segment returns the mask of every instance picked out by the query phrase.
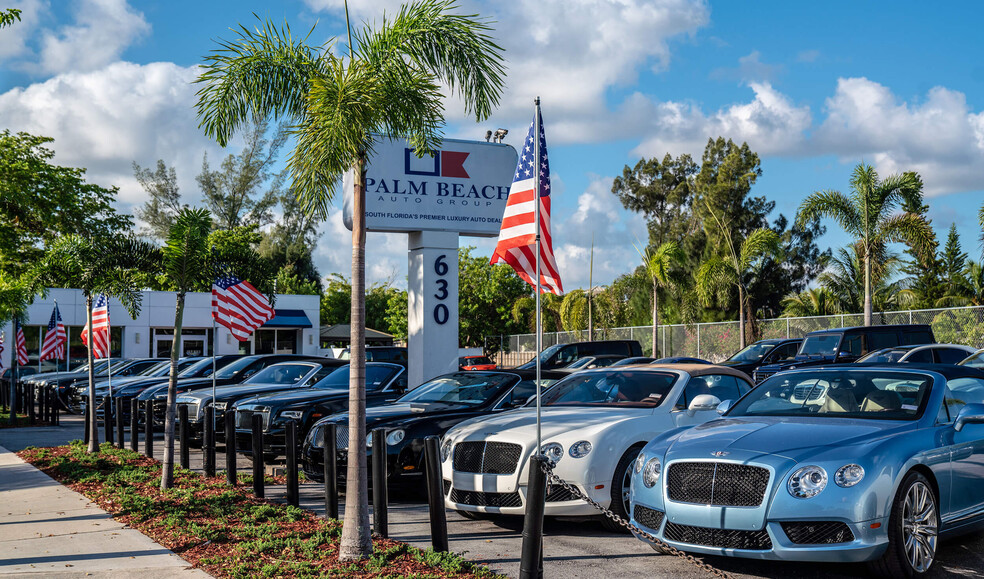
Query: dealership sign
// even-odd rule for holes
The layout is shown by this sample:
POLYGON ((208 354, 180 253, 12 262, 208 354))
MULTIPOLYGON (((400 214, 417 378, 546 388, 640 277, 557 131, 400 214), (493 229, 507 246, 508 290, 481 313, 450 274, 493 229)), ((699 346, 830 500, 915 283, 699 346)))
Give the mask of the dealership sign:
MULTIPOLYGON (((513 175, 517 165, 517 153, 511 146, 503 144, 445 139, 436 153, 418 158, 405 141, 380 139, 376 143, 366 171, 366 226, 368 231, 402 232, 425 231, 455 232, 462 235, 494 237, 498 235, 513 175)), ((345 174, 343 186, 344 192, 343 215, 345 225, 351 230, 352 224, 353 173, 345 174)))

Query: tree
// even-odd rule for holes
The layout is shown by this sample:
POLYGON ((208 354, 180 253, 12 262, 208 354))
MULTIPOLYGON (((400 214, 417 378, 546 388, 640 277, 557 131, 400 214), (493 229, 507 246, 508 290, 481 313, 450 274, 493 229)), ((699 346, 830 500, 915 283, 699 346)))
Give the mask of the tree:
MULTIPOLYGON (((78 235, 68 235, 54 242, 44 256, 38 268, 39 277, 43 283, 51 287, 67 287, 80 289, 84 297, 88 326, 92 328, 92 305, 95 294, 104 294, 109 298, 117 299, 132 318, 136 318, 141 307, 140 273, 154 272, 159 265, 161 257, 160 250, 152 244, 135 238, 116 235, 107 237, 85 237, 78 235)), ((98 433, 95 409, 95 383, 93 371, 93 354, 91 346, 88 350, 89 380, 89 402, 88 406, 90 431, 88 452, 98 453, 98 433)))
POLYGON ((922 201, 922 181, 916 173, 908 172, 898 175, 892 175, 881 181, 872 166, 861 163, 853 170, 850 182, 852 194, 848 196, 834 190, 817 191, 808 196, 800 206, 797 222, 801 224, 810 219, 828 217, 837 221, 846 232, 855 237, 864 265, 864 325, 871 325, 873 308, 872 297, 872 256, 874 251, 887 243, 902 242, 914 247, 923 255, 927 255, 929 247, 934 237, 931 228, 921 216, 908 212, 891 214, 899 204, 904 202, 918 206, 922 201))
POLYGON ((301 277, 295 273, 292 266, 288 265, 279 269, 274 280, 275 293, 287 295, 321 295, 317 284, 301 277))
POLYGON ((15 21, 19 22, 21 19, 20 15, 22 10, 16 9, 7 9, 0 12, 0 28, 11 26, 15 21))
POLYGON ((560 312, 561 322, 564 330, 568 332, 580 332, 586 329, 588 325, 588 295, 586 291, 581 289, 575 289, 564 295, 561 304, 560 312))
POLYGON ((800 293, 787 296, 783 301, 784 312, 781 317, 809 317, 830 315, 838 313, 835 295, 826 287, 816 287, 800 293))
MULTIPOLYGON (((4 325, 9 321, 13 321, 13 333, 14 339, 10 341, 16 344, 16 336, 20 321, 26 314, 27 309, 37 295, 42 295, 46 292, 44 285, 40 283, 36 272, 34 271, 16 277, 0 269, 0 326, 4 325)), ((10 396, 10 410, 9 421, 11 425, 16 424, 16 417, 17 409, 15 408, 18 366, 16 352, 12 356, 11 373, 9 378, 10 396)))
POLYGON ((690 203, 694 188, 693 177, 698 173, 698 168, 689 155, 682 155, 675 160, 667 153, 661 161, 654 159, 642 159, 632 168, 624 167, 622 176, 613 181, 612 190, 626 209, 642 214, 648 222, 650 244, 657 246, 672 240, 678 240, 682 232, 688 227, 690 203))
POLYGON ((264 235, 258 250, 261 255, 272 260, 278 268, 288 268, 301 279, 314 283, 320 294, 321 286, 321 276, 314 262, 312 253, 317 244, 320 234, 318 230, 319 221, 315 216, 305 211, 297 196, 289 189, 279 196, 282 214, 281 218, 275 222, 269 233, 264 235))
POLYGON ((351 283, 342 274, 332 273, 326 277, 326 284, 322 293, 320 308, 321 325, 330 325, 351 323, 351 283))
POLYGON ((133 168, 135 177, 148 195, 148 200, 140 207, 135 208, 136 217, 146 223, 147 227, 140 232, 146 235, 159 240, 165 240, 178 214, 185 205, 181 205, 176 173, 173 167, 167 167, 163 160, 158 160, 156 170, 145 168, 133 161, 133 168))
MULTIPOLYGON (((458 249, 459 325, 459 341, 462 346, 468 347, 483 346, 485 336, 513 333, 517 328, 510 317, 514 301, 531 294, 530 286, 520 278, 510 266, 503 264, 492 265, 486 257, 472 257, 473 246, 458 249)), ((557 297, 555 309, 559 318, 561 299, 557 297)))
MULTIPOLYGON (((820 285, 830 291, 837 309, 843 313, 855 313, 862 311, 865 297, 864 272, 864 260, 858 243, 838 250, 837 254, 829 260, 828 269, 817 278, 820 285)), ((871 297, 874 308, 880 311, 885 311, 910 300, 899 296, 904 291, 908 291, 903 280, 892 282, 887 281, 896 274, 903 262, 897 254, 889 251, 883 245, 874 249, 870 277, 872 285, 871 297)))
POLYGON ((210 284, 221 275, 231 274, 248 281, 262 291, 269 287, 267 264, 263 262, 251 247, 233 243, 227 244, 221 248, 213 244, 210 234, 213 221, 208 210, 184 208, 178 215, 163 248, 163 270, 176 293, 176 305, 165 423, 165 446, 162 464, 161 491, 173 487, 174 467, 174 443, 177 389, 177 365, 181 350, 181 336, 186 293, 210 284))
POLYGON ((44 147, 54 139, 22 133, 13 134, 5 130, 0 133, 0 269, 16 276, 26 272, 34 264, 41 260, 46 246, 65 235, 76 234, 106 237, 132 228, 132 221, 128 216, 118 214, 113 206, 118 189, 106 189, 84 181, 85 170, 50 164, 55 152, 44 147))
POLYGON ((271 170, 287 137, 287 131, 282 127, 278 127, 272 141, 265 140, 265 136, 270 127, 266 116, 258 122, 244 122, 241 128, 245 141, 244 149, 237 155, 230 154, 222 161, 220 170, 211 170, 207 155, 203 156, 202 169, 196 180, 202 191, 206 207, 211 210, 217 229, 232 229, 246 225, 266 225, 272 221, 272 209, 278 200, 283 179, 282 175, 272 175, 271 170), (260 191, 273 178, 271 185, 264 193, 260 191))
POLYGON ((968 254, 962 251, 958 233, 954 224, 951 224, 948 234, 947 240, 939 260, 941 268, 943 291, 944 296, 939 299, 937 305, 942 305, 955 299, 960 300, 965 298, 964 292, 968 286, 968 281, 965 276, 967 265, 968 254))
POLYGON ((387 324, 387 331, 399 340, 406 340, 408 337, 408 295, 406 291, 398 291, 391 294, 387 303, 386 314, 385 320, 387 324))
POLYGON ((964 279, 966 284, 961 292, 962 299, 953 305, 968 305, 979 306, 984 305, 984 266, 980 263, 972 261, 968 261, 964 273, 964 279))
MULTIPOLYGON (((240 25, 238 40, 221 43, 221 48, 206 58, 197 108, 204 131, 224 145, 236 129, 249 120, 284 117, 297 144, 288 162, 293 188, 309 210, 324 218, 342 173, 352 171, 354 180, 352 248, 352 319, 350 375, 350 444, 359 449, 365 445, 365 302, 365 253, 364 190, 366 163, 373 153, 373 134, 406 141, 421 156, 435 151, 442 140, 444 97, 442 84, 462 97, 466 114, 473 113, 477 121, 487 118, 499 100, 503 84, 502 50, 487 33, 491 29, 483 19, 451 13, 457 6, 453 0, 420 0, 403 6, 394 18, 384 16, 378 30, 368 24, 350 40, 347 61, 331 50, 332 42, 315 49, 292 37, 288 26, 281 29, 269 22, 254 31, 240 25)), ((369 532, 366 454, 355 453, 347 468, 346 518, 339 553, 341 561, 366 558, 373 551, 369 532)))
POLYGON ((668 241, 655 248, 647 247, 640 252, 643 262, 643 268, 651 285, 652 305, 652 357, 658 357, 657 329, 659 321, 658 307, 660 290, 667 288, 673 284, 676 270, 682 266, 685 259, 685 255, 679 245, 674 241, 668 241))

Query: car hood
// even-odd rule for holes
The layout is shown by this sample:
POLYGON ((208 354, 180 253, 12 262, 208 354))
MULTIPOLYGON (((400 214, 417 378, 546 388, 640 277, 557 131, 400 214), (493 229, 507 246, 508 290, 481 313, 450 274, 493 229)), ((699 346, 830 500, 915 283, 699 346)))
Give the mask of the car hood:
POLYGON ((728 360, 724 360, 726 361, 717 362, 716 365, 721 366, 734 368, 741 367, 747 367, 756 366, 757 362, 744 361, 728 360))
MULTIPOLYGON (((543 441, 575 430, 587 436, 618 425, 624 421, 653 415, 653 408, 611 408, 558 407, 554 408, 541 408, 541 433, 543 441)), ((458 425, 449 434, 458 439, 466 439, 473 436, 477 439, 485 439, 491 431, 498 436, 516 440, 523 439, 534 440, 536 435, 536 408, 522 408, 472 420, 458 425)))
POLYGON ((320 400, 348 398, 348 388, 333 389, 319 388, 298 388, 289 391, 270 393, 254 396, 240 402, 240 404, 254 404, 277 408, 302 403, 309 403, 320 400))
MULTIPOLYGON (((302 387, 280 384, 248 383, 250 384, 239 384, 217 387, 215 391, 216 400, 220 401, 245 396, 252 396, 286 390, 302 389, 302 387)), ((208 388, 186 393, 181 395, 182 400, 211 400, 212 396, 212 388, 208 388)))
POLYGON ((746 418, 725 418, 717 419, 684 431, 677 435, 667 451, 666 460, 711 456, 712 452, 744 451, 743 454, 770 454, 798 461, 818 455, 828 449, 868 443, 881 438, 913 430, 917 422, 911 422, 832 418, 797 418, 792 420, 788 417, 750 417, 746 418))
MULTIPOLYGON (((480 408, 442 403, 392 403, 366 409, 367 430, 371 430, 383 423, 426 416, 480 412, 480 408)), ((348 421, 348 413, 334 414, 332 421, 348 421)))
MULTIPOLYGON (((186 378, 177 380, 177 388, 178 392, 187 392, 192 390, 207 389, 211 392, 212 378, 186 378)), ((168 379, 164 379, 162 383, 148 387, 141 392, 138 398, 144 400, 151 398, 162 390, 166 390, 169 386, 168 379)), ((216 387, 223 387, 229 384, 228 380, 217 379, 216 382, 216 387)))

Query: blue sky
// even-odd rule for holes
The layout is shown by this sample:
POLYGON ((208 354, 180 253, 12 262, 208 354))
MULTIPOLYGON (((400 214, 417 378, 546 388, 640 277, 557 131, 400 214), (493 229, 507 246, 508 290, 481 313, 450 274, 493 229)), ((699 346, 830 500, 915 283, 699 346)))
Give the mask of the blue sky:
MULTIPOLYGON (((924 178, 934 226, 941 236, 956 222, 966 251, 976 258, 980 253, 976 212, 984 200, 984 43, 977 31, 984 9, 980 2, 953 2, 938 10, 916 2, 741 3, 676 0, 515 0, 508 2, 462 1, 463 10, 496 18, 496 35, 509 63, 506 94, 492 119, 478 125, 462 117, 459 102, 448 99, 448 137, 480 139, 488 128, 510 128, 506 142, 517 146, 532 116, 532 97, 541 96, 554 182, 555 247, 566 289, 587 285, 587 251, 594 235, 596 282, 606 283, 639 262, 633 245, 646 238, 643 221, 622 209, 610 191, 612 177, 643 157, 688 153, 698 158, 708 138, 723 136, 747 142, 762 158, 763 175, 752 192, 776 201, 776 212, 791 217, 805 194, 824 187, 847 191, 849 171, 860 161, 871 163, 883 174, 916 169, 924 178)), ((237 23, 254 24, 253 14, 289 22, 295 34, 304 34, 316 24, 310 40, 318 43, 343 32, 340 0, 237 1, 7 0, 1 6, 22 8, 24 21, 0 32, 0 127, 53 136, 57 162, 88 168, 92 182, 120 187, 120 206, 125 212, 142 201, 142 192, 132 175, 131 162, 149 166, 159 158, 176 167, 187 202, 198 201, 194 180, 206 151, 213 160, 224 154, 199 131, 193 108, 196 65, 237 23)), ((369 281, 392 280, 402 286, 406 273, 406 237, 394 234, 369 235, 369 281)), ((337 210, 324 226, 315 258, 323 274, 349 271, 350 245, 337 210)), ((372 19, 400 5, 396 0, 353 0, 354 20, 372 19)), ((839 247, 849 240, 830 222, 821 245, 839 247)), ((488 255, 491 240, 461 239, 488 255)))

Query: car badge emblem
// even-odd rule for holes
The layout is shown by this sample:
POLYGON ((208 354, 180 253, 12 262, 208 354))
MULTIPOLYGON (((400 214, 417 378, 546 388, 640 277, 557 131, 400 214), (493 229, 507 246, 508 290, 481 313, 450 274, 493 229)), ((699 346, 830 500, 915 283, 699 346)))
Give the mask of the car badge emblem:
POLYGON ((493 436, 499 434, 499 432, 495 432, 494 431, 490 432, 485 432, 484 431, 483 436, 493 436))
POLYGON ((728 451, 716 451, 711 453, 712 456, 717 457, 722 457, 726 456, 730 454, 728 451))

